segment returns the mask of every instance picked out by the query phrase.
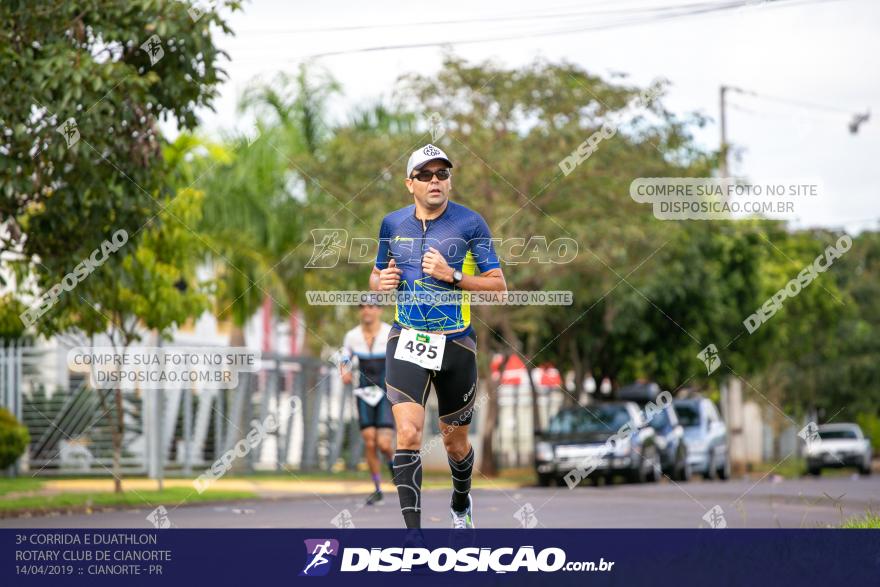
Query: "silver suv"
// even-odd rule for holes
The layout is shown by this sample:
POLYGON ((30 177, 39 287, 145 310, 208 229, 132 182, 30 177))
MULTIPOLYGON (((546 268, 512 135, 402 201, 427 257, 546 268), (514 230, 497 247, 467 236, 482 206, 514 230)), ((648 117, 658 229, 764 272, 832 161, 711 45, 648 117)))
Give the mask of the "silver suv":
POLYGON ((730 464, 728 450, 727 429, 712 401, 705 398, 674 400, 673 405, 679 422, 684 428, 684 440, 687 447, 687 461, 693 473, 702 473, 705 479, 719 478, 725 480, 730 477, 730 464))

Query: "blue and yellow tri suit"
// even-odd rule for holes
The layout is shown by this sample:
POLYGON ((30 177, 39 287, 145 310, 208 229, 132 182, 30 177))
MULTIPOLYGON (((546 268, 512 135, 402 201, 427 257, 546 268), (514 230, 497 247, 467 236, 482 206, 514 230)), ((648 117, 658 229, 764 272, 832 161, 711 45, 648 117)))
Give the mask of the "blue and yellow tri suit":
MULTIPOLYGON (((436 218, 424 221, 415 217, 415 205, 411 205, 386 215, 381 224, 376 267, 381 270, 387 268, 391 257, 402 271, 398 291, 416 294, 435 291, 462 291, 450 283, 434 279, 422 271, 422 257, 432 247, 441 252, 450 266, 470 275, 486 272, 500 267, 488 226, 479 214, 462 205, 449 201, 444 212, 436 218)), ((465 293, 459 303, 443 304, 420 303, 416 300, 398 305, 395 314, 395 328, 406 327, 422 331, 444 333, 449 340, 471 334, 470 306, 465 293)))
MULTIPOLYGON (((440 420, 449 425, 468 425, 474 413, 477 380, 476 337, 471 326, 468 294, 464 293, 455 303, 431 303, 418 300, 398 302, 394 326, 388 338, 386 353, 386 395, 393 405, 411 401, 425 406, 432 384, 436 392, 440 420), (401 327, 446 335, 446 343, 440 371, 433 371, 395 357, 401 327)), ((479 214, 461 205, 449 201, 443 213, 435 219, 422 221, 415 216, 415 205, 409 206, 388 214, 382 221, 376 267, 380 270, 387 268, 391 258, 402 271, 398 292, 417 294, 427 292, 463 292, 450 283, 432 278, 422 272, 422 257, 432 247, 440 252, 452 268, 471 275, 500 267, 486 222, 479 214)))

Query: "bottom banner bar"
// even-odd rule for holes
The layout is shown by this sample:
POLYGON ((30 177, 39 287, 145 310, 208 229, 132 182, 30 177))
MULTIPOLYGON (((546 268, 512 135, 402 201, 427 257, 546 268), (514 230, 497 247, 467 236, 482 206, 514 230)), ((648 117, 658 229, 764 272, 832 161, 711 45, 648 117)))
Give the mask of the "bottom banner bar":
POLYGON ((414 587, 414 582, 469 584, 558 585, 784 585, 867 585, 880 585, 880 532, 865 530, 447 530, 404 531, 400 530, 254 529, 80 530, 3 529, 2 584, 20 586, 136 585, 249 586, 320 583, 414 587))

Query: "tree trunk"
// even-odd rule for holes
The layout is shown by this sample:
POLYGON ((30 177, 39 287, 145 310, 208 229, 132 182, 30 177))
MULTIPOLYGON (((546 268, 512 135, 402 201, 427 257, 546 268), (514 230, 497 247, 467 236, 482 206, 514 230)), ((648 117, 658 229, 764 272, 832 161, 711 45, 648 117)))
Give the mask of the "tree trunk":
MULTIPOLYGON (((530 387, 530 393, 532 405, 532 453, 534 456, 537 440, 537 433, 540 429, 540 425, 538 399, 538 394, 532 373, 533 362, 523 353, 523 346, 521 341, 511 326, 510 321, 505 317, 501 319, 499 326, 502 331, 505 338, 511 342, 514 352, 520 358, 525 369, 530 387)), ((519 440, 518 436, 516 440, 517 452, 517 464, 519 464, 519 440)), ((515 410, 515 418, 519 418, 518 410, 515 410)), ((505 363, 501 363, 503 367, 505 363)))
MULTIPOLYGON (((164 461, 164 438, 163 405, 164 391, 156 388, 153 392, 155 396, 153 404, 155 420, 154 431, 158 437, 155 442, 156 449, 156 475, 158 491, 163 491, 164 461)), ((162 339, 159 330, 154 331, 157 349, 162 347, 162 339)))
MULTIPOLYGON (((229 425, 226 441, 226 450, 232 449, 236 443, 244 438, 247 432, 246 428, 249 422, 251 379, 252 373, 242 372, 238 374, 239 380, 237 387, 226 392, 230 401, 226 402, 230 413, 226 414, 229 425)), ((246 342, 243 327, 233 324, 230 334, 230 347, 246 347, 246 342)), ((246 458, 235 458, 232 463, 229 471, 237 475, 248 471, 248 462, 246 458)))
POLYGON ((532 374, 532 370, 527 368, 527 372, 531 395, 532 405, 532 444, 531 448, 532 454, 532 460, 534 463, 534 456, 536 453, 537 436, 541 428, 541 422, 539 412, 538 393, 536 385, 532 374))
MULTIPOLYGON (((114 402, 116 414, 115 418, 111 417, 110 422, 110 426, 112 445, 112 473, 114 480, 114 492, 118 494, 122 494, 121 470, 122 432, 124 421, 122 417, 122 393, 120 388, 114 391, 114 402)), ((111 412, 106 403, 107 396, 101 393, 101 390, 95 390, 100 401, 101 410, 105 413, 111 412)), ((118 380, 121 380, 120 374, 121 368, 117 364, 116 374, 118 380)), ((90 338, 90 348, 94 350, 94 334, 90 338)), ((94 366, 92 366, 92 377, 94 381, 94 366)), ((115 353, 116 345, 114 341, 113 346, 115 353)))
POLYGON ((570 354, 570 359, 574 368, 574 389, 572 393, 565 392, 563 406, 565 408, 570 408, 579 404, 583 389, 583 381, 586 375, 584 368, 583 362, 578 354, 576 344, 570 336, 567 340, 570 354))
POLYGON ((122 494, 121 471, 121 463, 122 441, 124 430, 124 425, 122 395, 121 389, 114 390, 116 417, 112 427, 113 459, 112 465, 114 481, 114 492, 118 494, 122 494))
MULTIPOLYGON (((540 410, 538 402, 538 394, 536 385, 531 376, 529 380, 530 384, 533 404, 532 422, 533 426, 533 445, 532 447, 534 455, 534 445, 537 441, 537 434, 541 429, 541 425, 540 410)), ((526 340, 526 352, 533 357, 535 356, 534 337, 530 336, 526 340)))
POLYGON ((230 332, 230 340, 229 347, 242 347, 246 346, 245 336, 243 328, 236 325, 233 325, 230 332))
MULTIPOLYGON (((482 433, 482 439, 480 472, 487 477, 496 477, 498 472, 494 455, 493 439, 498 415, 497 385, 492 377, 490 368, 487 384, 488 404, 488 411, 482 433)), ((502 364, 501 362, 502 370, 509 356, 504 353, 502 364)))

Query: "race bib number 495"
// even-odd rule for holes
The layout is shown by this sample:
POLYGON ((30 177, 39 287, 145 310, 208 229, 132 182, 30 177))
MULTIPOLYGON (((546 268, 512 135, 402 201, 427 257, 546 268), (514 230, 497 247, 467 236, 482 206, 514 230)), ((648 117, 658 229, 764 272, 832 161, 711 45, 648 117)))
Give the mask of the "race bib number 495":
POLYGON ((393 358, 407 361, 431 370, 440 370, 445 349, 446 336, 441 334, 431 334, 405 328, 402 332, 393 358))

